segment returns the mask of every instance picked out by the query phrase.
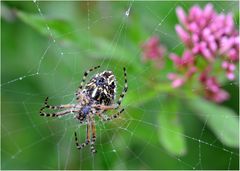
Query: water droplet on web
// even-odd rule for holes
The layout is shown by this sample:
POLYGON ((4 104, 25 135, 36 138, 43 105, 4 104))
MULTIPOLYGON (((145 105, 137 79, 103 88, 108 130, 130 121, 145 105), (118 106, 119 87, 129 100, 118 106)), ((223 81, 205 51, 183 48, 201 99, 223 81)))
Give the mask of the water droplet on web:
POLYGON ((20 77, 19 76, 19 80, 22 80, 24 78, 20 77))
POLYGON ((130 13, 130 8, 128 8, 128 9, 125 13, 126 16, 128 17, 130 13))

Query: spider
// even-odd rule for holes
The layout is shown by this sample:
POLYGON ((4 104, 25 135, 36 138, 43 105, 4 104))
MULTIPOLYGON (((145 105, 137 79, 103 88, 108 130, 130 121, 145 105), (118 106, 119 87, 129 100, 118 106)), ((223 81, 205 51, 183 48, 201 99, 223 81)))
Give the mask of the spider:
POLYGON ((116 83, 116 79, 112 71, 104 71, 93 76, 88 83, 84 87, 84 84, 89 73, 101 67, 97 66, 90 69, 85 72, 80 85, 75 93, 76 97, 76 104, 67 104, 56 106, 49 105, 48 100, 48 96, 45 100, 45 104, 40 110, 40 115, 47 117, 60 117, 68 114, 75 113, 74 118, 78 120, 81 124, 86 123, 87 127, 86 128, 86 141, 80 145, 79 143, 76 132, 74 133, 76 146, 79 150, 90 144, 92 153, 96 153, 95 145, 96 137, 96 130, 94 117, 97 116, 103 121, 110 121, 114 119, 119 117, 124 110, 124 109, 119 110, 117 113, 110 116, 105 115, 104 113, 109 110, 114 110, 119 108, 124 97, 128 89, 127 80, 127 75, 125 67, 123 68, 124 72, 124 88, 117 102, 114 103, 115 99, 117 86, 116 83), (51 113, 47 113, 43 110, 46 109, 58 110, 57 112, 51 113), (90 135, 92 131, 91 140, 90 135))

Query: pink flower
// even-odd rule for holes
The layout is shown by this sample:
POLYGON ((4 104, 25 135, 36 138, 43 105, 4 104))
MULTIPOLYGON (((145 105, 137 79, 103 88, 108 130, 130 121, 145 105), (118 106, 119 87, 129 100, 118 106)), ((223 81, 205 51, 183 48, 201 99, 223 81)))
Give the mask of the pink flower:
POLYGON ((191 44, 191 38, 188 32, 185 31, 180 25, 176 25, 175 30, 176 28, 176 31, 180 38, 183 42, 185 44, 190 46, 191 44))
POLYGON ((172 73, 168 74, 168 80, 169 78, 172 82, 172 86, 173 88, 177 88, 181 86, 190 79, 197 70, 197 69, 195 66, 194 61, 195 59, 191 51, 185 51, 182 56, 183 57, 180 57, 175 54, 170 54, 170 58, 173 62, 178 70, 184 71, 183 72, 182 76, 172 73))
POLYGON ((239 55, 239 34, 237 30, 234 25, 234 21, 231 13, 226 15, 222 14, 218 14, 213 8, 212 4, 207 4, 204 9, 202 9, 196 5, 192 7, 187 15, 185 13, 181 7, 177 7, 176 11, 178 18, 182 26, 178 25, 176 27, 176 31, 180 38, 187 47, 196 55, 202 55, 206 59, 212 63, 218 55, 222 56, 226 56, 230 60, 234 62, 239 60, 238 53, 239 55))
POLYGON ((199 78, 201 83, 204 88, 205 96, 206 98, 217 103, 220 103, 228 99, 229 98, 229 94, 227 92, 220 88, 220 86, 217 81, 216 77, 209 77, 208 74, 208 70, 207 72, 203 72, 200 76, 200 78, 199 78))
POLYGON ((173 88, 177 88, 182 86, 185 82, 186 81, 184 77, 178 75, 173 73, 169 73, 167 77, 172 81, 172 84, 171 84, 173 88))
POLYGON ((234 64, 227 61, 223 61, 222 64, 222 68, 225 69, 227 78, 230 80, 234 80, 235 79, 235 75, 234 72, 235 68, 236 68, 234 64))
POLYGON ((192 53, 190 52, 192 51, 186 51, 184 52, 182 57, 177 56, 177 55, 172 53, 171 55, 170 53, 170 58, 174 63, 177 68, 180 68, 194 65, 194 57, 192 53))
POLYGON ((227 59, 232 62, 236 62, 235 63, 239 61, 239 35, 235 34, 237 35, 234 37, 223 37, 220 41, 220 49, 219 53, 222 55, 228 56, 227 57, 227 59))
POLYGON ((159 38, 157 36, 153 36, 145 42, 142 46, 143 60, 146 61, 151 60, 156 62, 154 63, 158 65, 157 66, 161 68, 163 65, 164 64, 163 57, 166 50, 165 49, 160 43, 159 38))

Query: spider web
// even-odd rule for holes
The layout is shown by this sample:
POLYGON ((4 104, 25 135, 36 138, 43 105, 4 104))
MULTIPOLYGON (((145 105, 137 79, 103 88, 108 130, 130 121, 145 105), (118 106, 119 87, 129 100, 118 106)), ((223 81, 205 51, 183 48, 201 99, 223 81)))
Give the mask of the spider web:
MULTIPOLYGON (((85 8, 84 12, 87 17, 81 28, 77 28, 62 35, 62 37, 75 33, 84 34, 85 32, 90 33, 101 23, 105 23, 106 27, 111 27, 113 34, 108 35, 111 41, 111 47, 105 50, 108 57, 97 59, 88 59, 92 62, 92 66, 87 66, 82 56, 88 52, 94 51, 94 43, 91 37, 87 38, 88 46, 80 50, 73 47, 66 47, 59 41, 61 37, 55 37, 53 30, 46 22, 46 31, 51 36, 48 40, 44 38, 35 46, 36 50, 24 48, 34 55, 33 59, 22 58, 27 61, 17 63, 20 59, 7 65, 4 60, 7 56, 2 57, 2 67, 22 67, 27 68, 25 73, 20 72, 16 75, 4 73, 1 85, 2 96, 1 139, 2 169, 9 169, 213 169, 207 163, 211 156, 222 156, 215 162, 222 162, 223 169, 238 169, 239 154, 237 150, 225 146, 208 130, 207 125, 208 119, 201 123, 190 111, 178 112, 184 127, 184 133, 180 133, 160 125, 156 120, 159 111, 156 104, 160 105, 164 95, 157 94, 155 100, 140 106, 133 102, 126 104, 123 99, 124 114, 120 118, 109 123, 104 123, 96 119, 97 135, 96 147, 97 155, 91 155, 89 146, 80 151, 76 149, 72 132, 77 131, 80 142, 84 142, 86 134, 85 125, 81 125, 70 115, 59 118, 44 118, 39 116, 39 110, 46 96, 50 97, 49 104, 57 104, 74 103, 75 98, 74 93, 80 82, 83 72, 89 68, 100 63, 101 67, 97 72, 109 69, 117 73, 122 73, 116 75, 118 82, 118 96, 123 88, 124 83, 122 68, 125 64, 121 66, 113 65, 115 61, 116 49, 121 46, 128 47, 127 35, 132 18, 133 14, 146 10, 152 18, 148 21, 156 24, 149 25, 147 36, 158 35, 162 39, 171 41, 170 51, 182 46, 176 35, 170 34, 165 26, 171 17, 175 15, 175 8, 180 5, 188 9, 190 4, 182 2, 156 2, 147 4, 143 2, 127 1, 124 2, 99 2, 99 10, 107 9, 112 12, 103 12, 99 15, 91 2, 85 2, 85 8), (158 129, 165 129, 173 134, 180 134, 187 140, 187 153, 183 156, 176 156, 166 151, 156 139, 158 129), (164 14, 158 14, 153 5, 162 5, 166 3, 171 3, 164 14), (40 88, 50 87, 52 91, 40 94, 38 89, 34 89, 30 86, 40 83, 40 88), (110 10, 111 5, 120 5, 117 11, 110 10), (108 23, 116 20, 122 22, 111 25, 108 23), (193 124, 197 126, 195 132, 191 130, 193 124), (61 72, 63 66, 68 69, 61 72)), ((69 12, 67 6, 78 2, 41 2, 35 1, 31 4, 34 8, 36 13, 47 21, 47 17, 52 16, 64 17, 64 13, 69 12), (46 5, 55 6, 59 11, 49 11, 46 5)), ((134 91, 138 93, 138 98, 141 98, 141 85, 145 84, 142 80, 142 76, 150 70, 150 66, 146 65, 138 74, 131 74, 131 69, 128 70, 129 92, 134 91)), ((127 61, 132 64, 141 56, 140 48, 131 47, 136 55, 127 61)), ((231 11, 236 5, 235 1, 226 6, 217 5, 222 12, 231 11)), ((27 42, 31 42, 29 35, 23 35, 27 42)), ((19 57, 24 56, 23 52, 19 50, 19 57)), ((228 85, 238 85, 238 82, 232 82, 228 85)), ((123 57, 117 58, 120 62, 123 57)), ((192 99, 184 99, 187 101, 192 99)), ((228 120, 226 117, 226 125, 228 120)))

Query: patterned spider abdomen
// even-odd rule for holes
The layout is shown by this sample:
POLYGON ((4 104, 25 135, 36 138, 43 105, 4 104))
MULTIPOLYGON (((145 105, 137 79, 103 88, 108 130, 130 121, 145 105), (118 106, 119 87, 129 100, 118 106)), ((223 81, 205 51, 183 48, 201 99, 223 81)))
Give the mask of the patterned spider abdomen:
POLYGON ((99 104, 108 106, 109 105, 113 104, 115 97, 117 84, 116 86, 116 79, 112 71, 104 71, 101 73, 99 73, 94 76, 86 85, 84 89, 84 90, 92 103, 95 104, 99 104))

